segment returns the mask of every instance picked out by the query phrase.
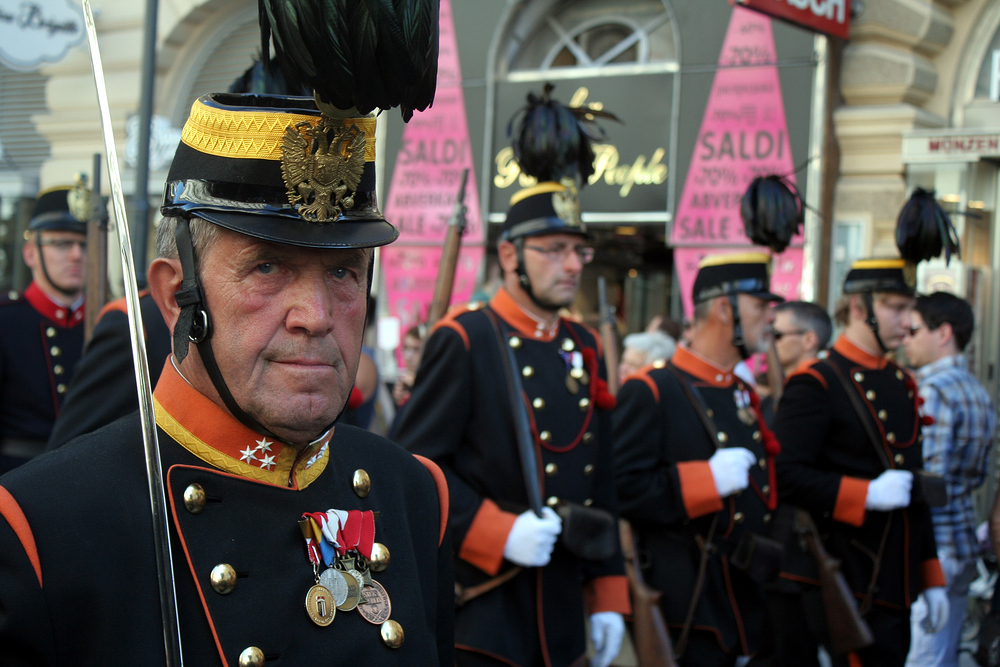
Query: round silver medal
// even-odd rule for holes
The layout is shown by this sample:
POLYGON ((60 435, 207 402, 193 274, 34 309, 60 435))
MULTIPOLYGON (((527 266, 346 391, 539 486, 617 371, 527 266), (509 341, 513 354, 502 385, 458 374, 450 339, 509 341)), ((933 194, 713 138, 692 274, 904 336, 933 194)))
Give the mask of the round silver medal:
POLYGON ((336 606, 338 607, 344 604, 348 597, 348 582, 344 579, 345 573, 332 567, 328 567, 319 576, 319 583, 325 587, 332 593, 336 606))

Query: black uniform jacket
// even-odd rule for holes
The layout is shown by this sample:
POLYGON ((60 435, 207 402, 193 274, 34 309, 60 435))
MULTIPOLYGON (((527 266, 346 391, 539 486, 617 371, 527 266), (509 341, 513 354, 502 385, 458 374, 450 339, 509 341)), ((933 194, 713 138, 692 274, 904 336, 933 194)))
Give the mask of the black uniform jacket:
POLYGON ((43 443, 47 440, 58 413, 75 366, 82 354, 84 335, 84 307, 71 310, 52 302, 35 283, 31 283, 21 297, 0 299, 0 437, 27 440, 43 443))
MULTIPOLYGON (((185 664, 236 666, 247 647, 259 647, 270 664, 453 665, 453 580, 446 532, 447 492, 440 470, 381 438, 355 428, 338 426, 301 452, 250 431, 186 383, 168 362, 155 392, 158 434, 168 499, 172 554, 185 664), (316 579, 298 523, 303 512, 324 512, 329 509, 377 511, 374 540, 388 548, 391 557, 386 570, 372 575, 391 596, 391 616, 406 633, 402 646, 394 650, 382 641, 379 625, 369 623, 356 611, 339 611, 327 628, 311 622, 304 601, 316 579), (230 564, 237 576, 235 588, 226 595, 215 591, 210 574, 217 565, 230 564), (369 473, 370 493, 361 498, 351 482, 359 468, 369 473), (204 488, 204 503, 189 497, 194 483, 204 488)), ((137 413, 43 455, 0 479, 0 665, 163 665, 165 656, 141 430, 137 413)))
MULTIPOLYGON (((833 366, 839 368, 852 389, 861 397, 867 418, 879 435, 884 453, 893 468, 913 471, 922 468, 922 452, 916 386, 903 369, 883 357, 871 355, 841 335, 827 359, 807 362, 789 377, 776 415, 775 432, 783 448, 777 463, 782 502, 805 508, 812 514, 829 554, 841 560, 841 570, 858 599, 869 590, 876 556, 885 542, 873 602, 906 611, 922 588, 945 585, 938 561, 929 508, 917 499, 907 508, 890 512, 866 511, 865 503, 869 481, 881 474, 886 468, 833 366)), ((815 562, 790 540, 782 579, 818 584, 815 562)))
POLYGON ((717 550, 708 562, 704 586, 695 611, 692 628, 713 631, 724 650, 745 656, 757 650, 763 626, 763 600, 761 587, 730 563, 730 554, 744 533, 765 534, 776 502, 772 456, 765 451, 766 432, 752 402, 758 401, 751 388, 733 374, 681 345, 670 362, 703 401, 707 414, 719 432, 714 440, 686 394, 673 370, 662 365, 647 368, 628 378, 620 390, 615 415, 615 459, 619 505, 622 516, 633 524, 648 585, 663 593, 662 605, 666 622, 675 629, 683 625, 689 611, 701 558, 696 536, 706 538, 713 521, 718 521, 712 538, 717 550), (708 461, 719 447, 743 447, 753 452, 759 462, 750 468, 750 487, 723 499, 718 495, 708 461))
MULTIPOLYGON (((107 303, 102 311, 75 371, 63 404, 48 441, 48 449, 53 449, 84 433, 88 433, 138 409, 138 404, 130 332, 124 298, 107 303)), ((155 386, 164 363, 171 351, 170 333, 151 295, 145 289, 140 295, 140 309, 144 326, 146 350, 151 383, 155 386)))
MULTIPOLYGON (((528 507, 497 336, 485 312, 457 309, 438 325, 426 344, 412 394, 394 428, 394 439, 412 452, 426 456, 440 465, 448 481, 452 500, 451 524, 456 552, 456 580, 463 587, 477 586, 515 567, 503 558, 504 545, 516 516, 528 507)), ((540 329, 502 288, 489 304, 511 331, 507 342, 514 350, 533 429, 543 499, 565 499, 606 509, 617 515, 613 480, 610 413, 595 404, 613 398, 597 391, 604 378, 598 339, 591 329, 563 318, 550 330, 540 329)), ((627 589, 620 552, 604 562, 578 560, 557 542, 549 566, 524 569, 510 581, 466 603, 456 611, 457 648, 489 655, 513 665, 568 665, 585 653, 584 614, 602 611, 629 612, 627 589)))

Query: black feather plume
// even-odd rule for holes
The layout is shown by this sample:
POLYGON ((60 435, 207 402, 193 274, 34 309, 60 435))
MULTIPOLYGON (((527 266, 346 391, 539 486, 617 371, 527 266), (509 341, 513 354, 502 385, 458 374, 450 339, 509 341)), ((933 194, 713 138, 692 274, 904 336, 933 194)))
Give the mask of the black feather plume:
POLYGON ((917 187, 899 213, 896 229, 896 243, 902 258, 915 263, 921 261, 940 256, 944 251, 946 266, 949 262, 952 255, 960 256, 960 245, 956 231, 948 215, 937 202, 933 192, 917 187))
POLYGON ((776 175, 755 178, 750 184, 741 201, 741 216, 743 220, 747 237, 756 244, 770 247, 775 254, 783 252, 799 229, 803 219, 803 206, 797 188, 783 177, 776 175))
POLYGON ((594 171, 593 163, 594 153, 590 142, 604 139, 604 132, 594 121, 594 116, 619 120, 612 114, 587 108, 572 108, 563 105, 550 97, 553 86, 546 83, 541 98, 529 92, 526 106, 517 112, 508 125, 507 133, 512 142, 513 152, 522 172, 541 181, 573 180, 582 188, 594 171))
POLYGON ((313 91, 321 108, 330 115, 342 116, 399 106, 404 120, 409 120, 415 110, 423 110, 432 104, 437 80, 439 0, 258 0, 263 53, 267 54, 269 41, 273 38, 277 62, 285 76, 292 85, 302 84, 313 91))

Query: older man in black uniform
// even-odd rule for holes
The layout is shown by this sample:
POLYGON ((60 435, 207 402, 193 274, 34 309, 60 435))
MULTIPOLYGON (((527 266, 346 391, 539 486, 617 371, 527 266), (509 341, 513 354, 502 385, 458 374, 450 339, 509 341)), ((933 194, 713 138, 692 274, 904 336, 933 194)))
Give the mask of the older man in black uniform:
POLYGON ((22 295, 12 294, 0 301, 0 474, 16 467, 42 452, 59 411, 75 366, 82 353, 84 334, 84 290, 86 274, 86 221, 90 211, 90 191, 81 185, 54 188, 39 194, 26 234, 22 257, 32 273, 32 281, 22 295))
MULTIPOLYGON (((835 665, 903 666, 910 640, 910 605, 922 593, 930 611, 923 621, 930 632, 944 627, 948 605, 928 507, 914 473, 922 468, 919 399, 913 379, 886 356, 900 346, 908 330, 914 301, 912 284, 905 278, 908 268, 902 259, 856 261, 847 275, 837 320, 846 327, 827 358, 802 367, 788 379, 775 421, 775 432, 783 447, 777 470, 783 500, 810 512, 828 553, 841 561, 841 569, 874 635, 874 644, 849 655, 834 656, 835 665)), ((814 601, 818 578, 815 562, 790 539, 782 578, 802 584, 804 602, 814 601)), ((810 610, 798 607, 790 613, 797 618, 808 618, 810 610)), ((814 639, 824 639, 821 625, 814 639)))
MULTIPOLYGON (((374 196, 374 116, 337 120, 319 112, 313 99, 209 94, 195 103, 170 170, 149 286, 173 335, 173 353, 164 366, 153 397, 167 499, 182 652, 188 664, 258 666, 278 660, 281 664, 452 665, 453 582, 447 528, 447 489, 438 467, 377 436, 335 422, 349 396, 358 364, 372 272, 372 248, 394 241, 398 232, 378 214, 374 196), (288 195, 330 186, 302 166, 310 145, 343 147, 315 154, 322 170, 342 177, 325 197, 295 199, 288 195)), ((0 478, 0 663, 7 665, 163 665, 164 647, 139 418, 133 414, 0 478)))
POLYGON ((451 524, 455 541, 457 587, 461 605, 455 614, 458 665, 566 666, 582 660, 585 652, 584 614, 588 613, 597 655, 591 664, 606 667, 617 654, 625 630, 621 614, 629 612, 626 582, 613 517, 617 515, 612 472, 610 408, 614 400, 607 392, 599 339, 593 330, 558 314, 577 296, 583 266, 593 258, 573 191, 560 183, 544 182, 515 194, 497 246, 505 283, 488 305, 454 310, 434 330, 425 347, 410 399, 394 429, 394 438, 409 449, 439 463, 447 476, 453 505, 451 524), (566 500, 608 511, 611 551, 589 559, 574 554, 556 537, 565 527, 554 510, 566 500), (541 474, 529 481, 549 504, 539 517, 531 509, 512 417, 515 409, 531 421, 531 442, 525 443, 541 474), (509 399, 505 363, 524 386, 515 406, 509 399))
POLYGON ((778 447, 761 419, 757 394, 733 372, 736 363, 765 348, 772 315, 770 303, 781 299, 769 290, 769 256, 760 252, 709 256, 701 262, 692 292, 695 306, 690 343, 679 347, 669 362, 648 367, 628 378, 619 392, 615 416, 615 462, 621 515, 633 524, 648 585, 663 592, 662 605, 681 665, 728 666, 758 650, 763 630, 763 582, 777 572, 777 557, 763 538, 777 501, 773 461, 778 447))

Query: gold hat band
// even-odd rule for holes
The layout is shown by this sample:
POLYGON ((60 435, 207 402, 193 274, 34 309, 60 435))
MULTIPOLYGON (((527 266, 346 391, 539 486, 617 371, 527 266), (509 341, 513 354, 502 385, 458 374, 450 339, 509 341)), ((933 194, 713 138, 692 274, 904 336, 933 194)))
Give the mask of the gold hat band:
POLYGON ((733 264, 764 264, 769 265, 771 257, 767 253, 757 252, 746 252, 742 253, 720 254, 707 255, 699 264, 699 268, 722 265, 733 264))

